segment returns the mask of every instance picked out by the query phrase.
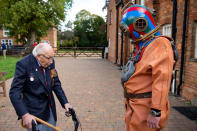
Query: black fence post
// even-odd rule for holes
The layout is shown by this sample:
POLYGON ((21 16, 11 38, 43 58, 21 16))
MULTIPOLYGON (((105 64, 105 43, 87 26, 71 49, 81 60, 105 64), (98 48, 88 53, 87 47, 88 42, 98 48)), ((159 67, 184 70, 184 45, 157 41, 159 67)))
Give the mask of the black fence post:
POLYGON ((104 59, 105 47, 106 46, 103 46, 102 51, 102 58, 104 59))
POLYGON ((74 57, 76 57, 76 48, 78 47, 74 47, 74 57))

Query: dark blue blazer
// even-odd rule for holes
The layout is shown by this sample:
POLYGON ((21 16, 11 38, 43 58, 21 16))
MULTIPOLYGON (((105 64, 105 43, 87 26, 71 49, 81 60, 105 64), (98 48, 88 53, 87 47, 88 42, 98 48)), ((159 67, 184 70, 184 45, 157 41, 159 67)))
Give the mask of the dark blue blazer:
POLYGON ((24 114, 29 113, 38 117, 46 121, 49 119, 49 107, 51 107, 54 116, 55 122, 57 119, 56 112, 56 108, 54 98, 52 91, 55 93, 63 108, 64 108, 64 104, 68 103, 68 101, 63 90, 62 91, 61 84, 59 78, 55 75, 51 75, 55 68, 55 66, 54 61, 49 67, 45 68, 46 77, 46 81, 45 82, 43 73, 40 68, 37 59, 32 55, 34 54, 30 54, 22 59, 16 63, 15 75, 13 80, 9 94, 12 103, 14 107, 19 118, 20 119, 24 114), (47 80, 47 85, 46 83, 47 80))

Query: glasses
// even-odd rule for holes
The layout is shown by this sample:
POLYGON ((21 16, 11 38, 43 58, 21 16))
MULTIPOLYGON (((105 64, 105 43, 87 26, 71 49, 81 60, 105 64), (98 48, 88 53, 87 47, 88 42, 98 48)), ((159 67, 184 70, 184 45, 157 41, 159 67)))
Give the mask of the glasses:
POLYGON ((42 54, 39 54, 48 60, 53 60, 53 57, 48 57, 42 54))

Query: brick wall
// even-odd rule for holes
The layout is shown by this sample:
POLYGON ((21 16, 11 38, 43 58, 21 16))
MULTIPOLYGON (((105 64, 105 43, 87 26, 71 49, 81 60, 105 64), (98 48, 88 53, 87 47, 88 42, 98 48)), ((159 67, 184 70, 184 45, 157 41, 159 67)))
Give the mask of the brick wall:
MULTIPOLYGON (((196 62, 192 59, 194 55, 195 33, 194 22, 197 21, 197 4, 194 0, 190 0, 188 4, 187 28, 186 33, 185 43, 184 66, 183 79, 183 83, 181 87, 181 95, 189 100, 193 98, 197 97, 197 62, 196 62)), ((177 21, 176 26, 177 24, 176 44, 179 54, 179 60, 176 65, 176 69, 178 70, 177 79, 177 86, 179 83, 180 63, 181 61, 181 50, 182 42, 183 28, 184 8, 185 1, 183 0, 177 0, 177 21)), ((158 1, 156 4, 160 6, 156 9, 157 15, 158 16, 156 20, 161 26, 165 24, 171 24, 172 22, 173 2, 172 0, 160 0, 158 4, 158 1)), ((146 2, 148 8, 152 7, 153 6, 146 2)), ((155 2, 153 0, 153 4, 154 8, 159 6, 154 6, 155 2)), ((160 28, 160 32, 162 33, 162 28, 160 28)))
MULTIPOLYGON (((122 46, 121 41, 121 31, 119 27, 118 28, 118 57, 117 64, 119 64, 120 66, 121 62, 121 46, 122 46)), ((119 14, 119 23, 121 23, 122 16, 121 12, 122 14, 121 10, 122 8, 120 4, 118 8, 119 14)), ((122 48, 123 48, 124 47, 122 47, 122 48)), ((124 53, 123 52, 123 54, 124 54, 124 53)))
POLYGON ((4 37, 3 36, 3 30, 0 30, 0 38, 4 37))
POLYGON ((107 20, 108 18, 107 28, 108 26, 107 30, 108 30, 107 34, 107 38, 109 46, 108 55, 109 53, 108 57, 109 61, 114 62, 112 63, 116 63, 116 9, 115 2, 114 0, 110 0, 109 5, 108 11, 108 15, 107 20))
MULTIPOLYGON (((183 83, 181 87, 181 95, 189 100, 193 99, 193 98, 197 97, 197 60, 192 57, 194 57, 195 33, 195 28, 194 23, 197 22, 197 2, 194 0, 190 0, 188 6, 187 26, 185 42, 184 66, 183 77, 183 83)), ((166 24, 172 24, 173 2, 173 0, 145 0, 145 4, 148 8, 152 10, 153 8, 156 12, 156 16, 154 17, 156 24, 160 24, 161 26, 160 30, 159 30, 162 34, 162 26, 166 24)), ((176 70, 178 70, 177 77, 177 86, 179 83, 180 64, 181 60, 181 50, 182 42, 183 28, 184 8, 185 0, 177 0, 177 21, 176 26, 177 24, 176 44, 179 54, 179 59, 176 65, 176 70)), ((115 57, 116 45, 115 47, 116 39, 116 14, 115 1, 111 0, 109 6, 108 14, 111 9, 113 13, 112 25, 108 25, 108 37, 111 41, 110 47, 109 50, 109 60, 115 63, 116 55, 115 57)), ((129 38, 125 37, 124 36, 123 53, 123 64, 125 64, 127 60, 128 54, 132 51, 133 47, 129 42, 129 38)), ((118 37, 118 62, 116 63, 120 63, 120 59, 121 39, 119 34, 118 37)), ((136 4, 140 4, 140 0, 136 0, 136 4)), ((125 4, 129 1, 128 0, 124 0, 124 4, 125 4)), ((120 35, 120 31, 119 29, 119 33, 120 35)))
MULTIPOLYGON (((57 47, 57 29, 55 28, 49 28, 51 29, 47 32, 47 36, 41 38, 41 40, 45 40, 50 42, 49 43, 53 46, 51 47, 57 47)), ((14 40, 14 38, 7 37, 3 37, 3 31, 4 30, 0 29, 0 40, 3 39, 12 39, 13 43, 13 45, 22 45, 22 43, 16 43, 14 40)))
MULTIPOLYGON (((172 21, 172 14, 173 10, 172 6, 173 8, 172 4, 173 5, 171 0, 160 0, 160 4, 158 4, 160 8, 158 9, 160 10, 156 10, 157 14, 155 15, 159 16, 158 19, 157 23, 161 25, 161 26, 165 24, 170 24, 172 21)), ((162 32, 162 30, 161 30, 162 28, 160 28, 160 32, 162 32)))
MULTIPOLYGON (((183 83, 181 87, 181 95, 189 100, 193 98, 197 97, 197 62, 196 62, 192 59, 194 55, 195 33, 194 22, 197 21, 197 4, 194 0, 190 0, 188 6, 187 26, 185 42, 184 67, 183 78, 183 83)), ((160 23, 161 27, 159 31, 162 33, 162 26, 165 24, 171 24, 172 22, 173 2, 172 0, 163 0, 157 1, 153 0, 153 5, 151 5, 151 0, 147 0, 145 4, 146 4, 147 7, 151 9, 153 6, 156 11, 156 15, 158 15, 154 18, 156 19, 156 23, 160 23)), ((181 61, 181 50, 182 42, 183 28, 184 8, 185 1, 183 0, 177 0, 177 21, 176 26, 177 24, 176 44, 179 54, 179 60, 176 65, 176 69, 178 70, 177 79, 177 86, 179 83, 180 63, 181 61)))
POLYGON ((8 37, 4 37, 3 34, 3 30, 0 29, 0 39, 11 39, 8 37))
MULTIPOLYGON (((197 61, 193 59, 194 55, 195 43, 195 28, 194 24, 197 20, 197 4, 195 0, 190 0, 188 3, 188 16, 186 36, 185 51, 185 55, 184 72, 184 76, 183 81, 184 79, 184 84, 182 87, 182 96, 183 96, 190 100, 195 97, 197 97, 197 61)), ((183 6, 182 9, 184 6, 184 1, 181 1, 179 4, 179 6, 183 6)), ((181 13, 182 14, 182 18, 183 18, 183 14, 181 13)), ((181 11, 179 12, 183 12, 185 11, 181 11)), ((181 19, 180 17, 179 19, 181 19)))
POLYGON ((57 47, 57 29, 53 27, 54 28, 49 28, 51 29, 47 32, 47 36, 41 38, 41 41, 44 40, 48 41, 52 46, 53 47, 57 47))
POLYGON ((22 45, 22 43, 16 43, 14 38, 6 37, 3 36, 3 31, 4 30, 0 29, 0 40, 3 39, 9 39, 10 40, 11 39, 13 44, 16 45, 22 45))

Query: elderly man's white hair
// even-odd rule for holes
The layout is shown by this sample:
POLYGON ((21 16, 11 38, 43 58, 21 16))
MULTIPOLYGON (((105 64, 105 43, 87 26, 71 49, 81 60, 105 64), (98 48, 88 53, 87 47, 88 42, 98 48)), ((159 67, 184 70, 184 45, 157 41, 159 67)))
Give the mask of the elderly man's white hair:
POLYGON ((39 54, 44 54, 44 51, 48 49, 52 49, 52 46, 50 44, 44 43, 40 43, 35 47, 34 48, 32 52, 33 55, 36 56, 39 54))

